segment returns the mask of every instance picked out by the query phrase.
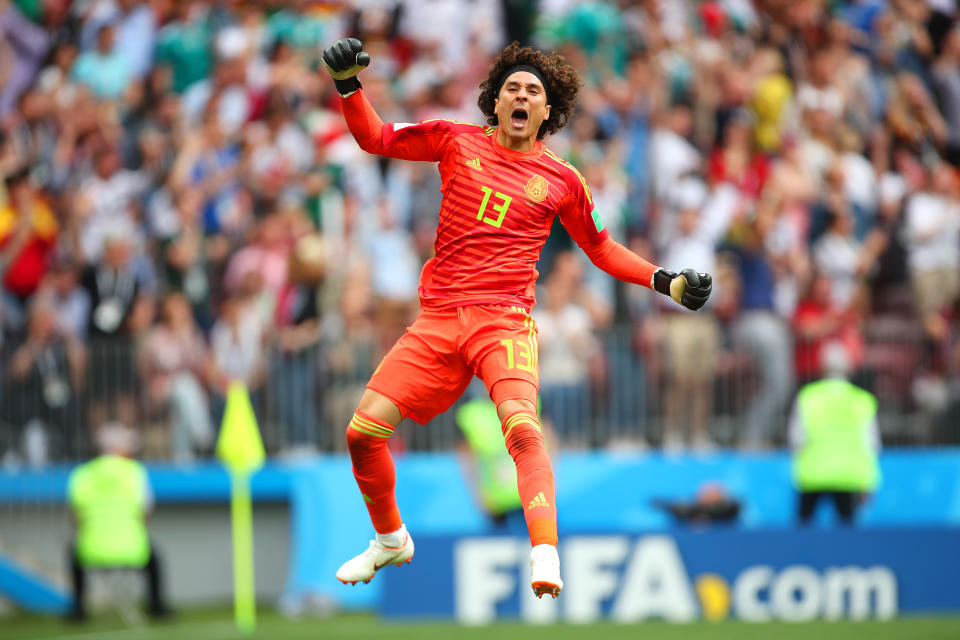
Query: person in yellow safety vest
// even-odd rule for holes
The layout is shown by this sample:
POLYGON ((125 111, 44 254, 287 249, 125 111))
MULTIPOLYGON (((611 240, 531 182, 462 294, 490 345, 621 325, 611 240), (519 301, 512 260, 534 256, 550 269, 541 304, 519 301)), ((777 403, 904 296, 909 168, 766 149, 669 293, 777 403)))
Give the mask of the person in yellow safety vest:
POLYGON ((878 454, 881 446, 877 421, 877 400, 873 394, 847 381, 851 366, 846 350, 840 343, 832 342, 821 347, 820 356, 824 378, 801 387, 790 418, 789 439, 793 453, 793 480, 799 493, 798 516, 802 525, 809 522, 821 497, 832 497, 840 522, 852 525, 857 507, 877 486, 880 480, 878 454))
POLYGON ((464 436, 468 450, 462 458, 470 470, 484 510, 494 525, 500 528, 506 527, 513 514, 519 514, 519 523, 523 523, 523 510, 518 488, 515 464, 506 447, 496 406, 491 400, 478 397, 463 404, 456 410, 455 419, 464 436))
POLYGON ((137 446, 137 435, 132 429, 118 424, 106 424, 97 431, 97 439, 102 455, 77 467, 71 472, 68 482, 68 499, 72 519, 76 527, 76 538, 67 550, 74 593, 74 606, 69 616, 76 621, 87 618, 84 603, 86 575, 88 571, 99 569, 132 568, 144 570, 148 594, 148 611, 151 616, 161 618, 170 614, 163 601, 159 560, 155 551, 151 546, 146 522, 152 507, 152 495, 145 467, 131 457, 137 446))
MULTIPOLYGON (((479 395, 462 405, 455 411, 455 421, 465 437, 466 449, 461 448, 462 458, 479 496, 482 507, 496 528, 525 535, 524 509, 519 494, 515 462, 507 450, 496 406, 489 398, 479 395)), ((548 446, 553 440, 548 421, 542 421, 541 425, 548 446)), ((538 399, 538 414, 540 408, 538 399)))

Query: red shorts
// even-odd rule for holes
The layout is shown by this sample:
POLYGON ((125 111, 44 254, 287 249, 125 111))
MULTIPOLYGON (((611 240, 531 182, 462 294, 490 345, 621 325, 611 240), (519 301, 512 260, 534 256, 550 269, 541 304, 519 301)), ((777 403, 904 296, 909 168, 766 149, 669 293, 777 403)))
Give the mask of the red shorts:
POLYGON ((399 408, 403 417, 409 417, 422 424, 448 409, 462 394, 474 375, 481 378, 497 403, 510 399, 526 399, 535 404, 538 387, 537 326, 526 310, 518 306, 492 305, 476 305, 445 310, 424 310, 385 356, 366 387, 387 397, 399 408), (510 379, 519 383, 501 385, 495 393, 496 383, 510 379))

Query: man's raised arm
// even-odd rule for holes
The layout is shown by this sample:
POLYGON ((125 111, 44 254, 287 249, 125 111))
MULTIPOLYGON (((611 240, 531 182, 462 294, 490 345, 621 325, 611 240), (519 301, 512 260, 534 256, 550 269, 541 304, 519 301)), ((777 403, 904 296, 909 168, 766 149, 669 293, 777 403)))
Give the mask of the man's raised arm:
POLYGON ((654 265, 612 239, 604 228, 588 196, 584 198, 579 198, 570 195, 565 205, 560 210, 561 221, 574 240, 586 254, 593 264, 618 280, 646 286, 672 298, 679 304, 691 310, 698 310, 707 302, 712 290, 712 279, 709 274, 698 273, 693 269, 685 269, 679 273, 654 265))
POLYGON ((417 124, 397 123, 384 123, 366 98, 356 74, 370 64, 370 55, 362 51, 362 43, 354 38, 346 38, 336 42, 325 50, 322 57, 325 65, 341 97, 344 116, 349 129, 360 147, 369 153, 407 160, 439 161, 442 150, 449 136, 449 127, 445 121, 431 121, 417 124))

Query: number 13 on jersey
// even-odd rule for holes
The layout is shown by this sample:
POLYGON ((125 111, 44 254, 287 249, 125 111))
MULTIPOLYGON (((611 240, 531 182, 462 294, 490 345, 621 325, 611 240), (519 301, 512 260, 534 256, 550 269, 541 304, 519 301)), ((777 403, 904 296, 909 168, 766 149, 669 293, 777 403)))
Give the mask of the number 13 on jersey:
POLYGON ((497 228, 501 227, 503 220, 512 201, 512 196, 507 195, 499 192, 494 193, 492 189, 486 186, 481 186, 481 190, 485 193, 477 215, 477 219, 497 228), (500 214, 496 219, 484 216, 492 193, 495 198, 502 200, 499 204, 493 204, 491 208, 500 214))
POLYGON ((516 337, 518 338, 502 339, 500 342, 506 350, 507 364, 507 368, 515 368, 532 374, 538 378, 538 355, 536 338, 516 337))

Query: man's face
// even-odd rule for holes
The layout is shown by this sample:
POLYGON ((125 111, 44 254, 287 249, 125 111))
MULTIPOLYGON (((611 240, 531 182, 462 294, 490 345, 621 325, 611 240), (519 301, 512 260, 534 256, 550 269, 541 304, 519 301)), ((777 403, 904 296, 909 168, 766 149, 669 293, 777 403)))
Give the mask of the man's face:
POLYGON ((30 336, 35 340, 41 342, 45 342, 52 336, 54 329, 54 316, 48 309, 42 309, 34 312, 30 318, 29 329, 30 336))
POLYGON ((125 239, 117 237, 112 237, 106 241, 103 258, 105 263, 111 268, 115 269, 119 269, 123 267, 128 263, 130 256, 130 247, 125 239))
POLYGON ((112 27, 104 26, 101 29, 98 35, 98 49, 100 53, 105 55, 110 53, 113 51, 114 43, 114 32, 112 27))
POLYGON ((105 150, 97 159, 97 170, 99 175, 105 179, 113 175, 119 168, 120 162, 118 154, 112 150, 105 150))
POLYGON ((495 101, 495 112, 498 118, 499 126, 509 137, 517 140, 535 138, 543 121, 549 119, 550 107, 547 103, 546 93, 542 84, 536 76, 526 71, 519 71, 510 75, 501 87, 499 96, 495 101))
POLYGON ((30 179, 22 179, 8 186, 10 200, 15 208, 19 210, 22 209, 24 214, 28 214, 29 208, 32 204, 34 200, 34 190, 30 179))

